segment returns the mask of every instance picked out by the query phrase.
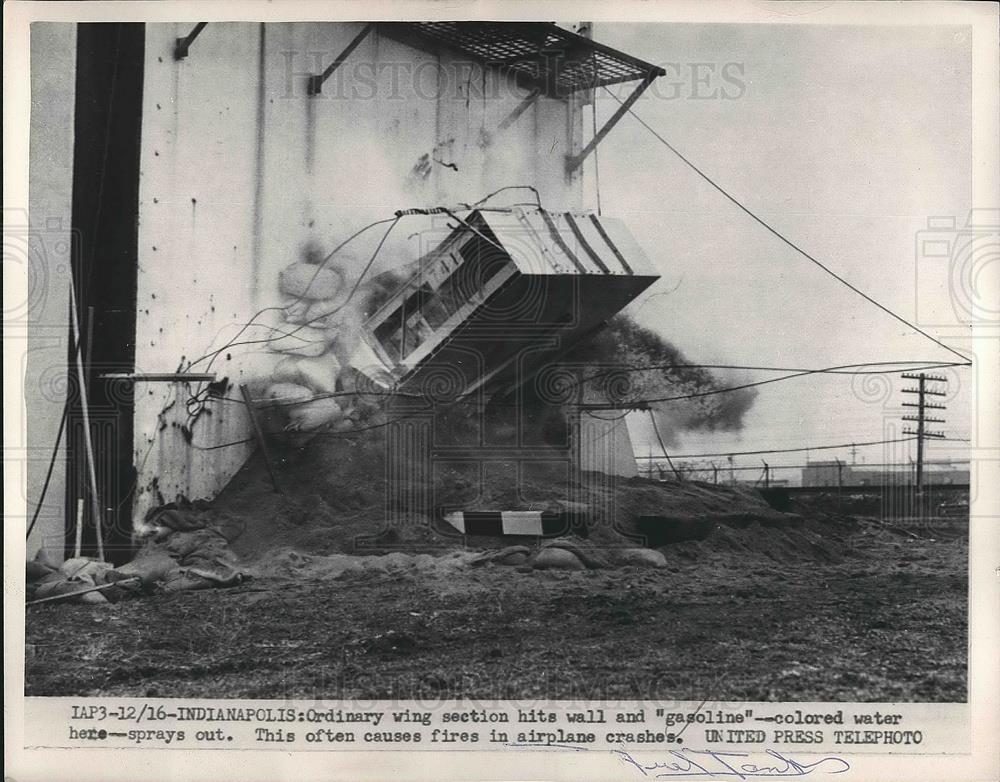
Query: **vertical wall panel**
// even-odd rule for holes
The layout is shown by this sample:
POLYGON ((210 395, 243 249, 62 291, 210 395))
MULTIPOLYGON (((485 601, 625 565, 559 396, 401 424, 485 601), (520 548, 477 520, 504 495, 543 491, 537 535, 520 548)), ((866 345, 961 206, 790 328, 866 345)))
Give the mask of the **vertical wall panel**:
MULTIPOLYGON (((28 326, 24 392, 27 421, 27 445, 24 462, 27 473, 27 509, 30 518, 41 498, 41 491, 58 433, 66 396, 66 356, 68 352, 68 326, 73 153, 74 93, 76 78, 76 25, 38 22, 31 25, 31 81, 29 214, 5 214, 5 225, 14 219, 23 224, 24 237, 9 236, 12 249, 18 241, 23 248, 29 276, 29 295, 23 311, 5 314, 5 327, 9 335, 23 316, 28 326)), ((54 559, 61 560, 64 536, 66 456, 64 435, 34 531, 27 541, 27 557, 32 557, 42 546, 54 559)))
MULTIPOLYGON (((136 370, 140 372, 173 372, 226 343, 255 313, 253 238, 260 26, 256 24, 209 24, 192 46, 188 58, 178 62, 171 56, 175 39, 189 32, 186 24, 148 24, 147 29, 146 74, 141 165, 137 313, 136 370)), ((148 382, 137 386, 135 394, 135 462, 139 470, 134 521, 140 520, 149 508, 167 500, 212 496, 241 465, 251 450, 245 445, 206 451, 200 448, 246 438, 246 413, 234 402, 212 401, 195 421, 190 419, 185 402, 200 386, 148 382)), ((213 371, 235 383, 252 374, 253 355, 233 348, 193 365, 192 371, 213 371)))

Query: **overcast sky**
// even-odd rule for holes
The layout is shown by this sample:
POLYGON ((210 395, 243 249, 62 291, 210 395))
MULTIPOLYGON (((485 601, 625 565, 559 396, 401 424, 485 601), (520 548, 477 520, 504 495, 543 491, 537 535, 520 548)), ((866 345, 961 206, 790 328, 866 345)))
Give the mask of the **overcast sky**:
MULTIPOLYGON (((638 25, 597 24, 595 39, 668 68, 656 91, 637 102, 635 111, 730 193, 796 243, 883 304, 913 321, 917 296, 947 296, 937 278, 915 260, 916 235, 931 216, 957 216, 962 223, 971 205, 971 47, 967 28, 696 24, 638 25)), ((762 229, 685 165, 628 115, 598 148, 603 212, 624 217, 664 277, 632 309, 640 321, 667 336, 695 362, 818 367, 874 361, 951 360, 949 353, 858 297, 762 229)), ((683 435, 677 452, 694 453, 876 440, 899 432, 903 381, 891 375, 892 390, 871 383, 861 395, 849 377, 827 376, 764 386, 741 434, 683 435)), ((968 437, 971 371, 953 370, 946 429, 949 436, 968 437)), ((909 445, 859 449, 858 461, 877 462, 909 456, 909 445)), ((937 444, 931 458, 963 455, 961 443, 937 444)), ((638 452, 646 453, 646 431, 630 421, 638 452)), ((599 123, 618 105, 607 94, 598 104, 599 123)), ((846 451, 813 452, 809 458, 852 458, 846 451)), ((807 456, 767 457, 771 463, 797 464, 807 456)), ((623 98, 630 85, 616 89, 623 98)))

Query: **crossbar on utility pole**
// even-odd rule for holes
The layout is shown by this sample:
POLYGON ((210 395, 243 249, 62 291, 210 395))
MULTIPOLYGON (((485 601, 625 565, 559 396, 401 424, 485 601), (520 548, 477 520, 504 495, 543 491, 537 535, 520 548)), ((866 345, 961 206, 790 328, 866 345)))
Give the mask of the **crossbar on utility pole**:
POLYGON ((940 375, 930 375, 922 373, 902 373, 903 378, 917 381, 917 388, 903 388, 901 393, 916 394, 918 400, 916 404, 903 402, 903 406, 917 408, 917 416, 903 416, 904 420, 916 422, 916 430, 907 428, 902 431, 906 434, 912 434, 916 436, 917 444, 917 452, 915 484, 918 497, 923 493, 924 443, 926 439, 944 439, 944 432, 931 432, 926 429, 926 423, 944 423, 944 419, 929 417, 925 414, 928 409, 945 409, 945 405, 935 404, 927 401, 927 397, 938 396, 947 396, 945 392, 927 386, 928 381, 935 382, 947 382, 947 377, 940 375))

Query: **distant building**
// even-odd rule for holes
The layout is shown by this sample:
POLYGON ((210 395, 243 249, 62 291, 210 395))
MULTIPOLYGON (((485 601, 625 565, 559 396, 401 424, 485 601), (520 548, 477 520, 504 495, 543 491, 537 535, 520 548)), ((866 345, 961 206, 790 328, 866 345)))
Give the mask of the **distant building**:
POLYGON ((853 482, 852 468, 842 462, 835 461, 822 461, 808 462, 806 467, 802 469, 802 486, 832 486, 849 485, 853 482))
POLYGON ((925 473, 924 478, 926 483, 934 485, 953 485, 970 484, 970 470, 967 468, 959 468, 949 465, 945 468, 941 469, 930 469, 925 473))
MULTIPOLYGON (((910 465, 886 468, 849 465, 834 460, 810 462, 802 470, 802 486, 897 486, 914 483, 914 467, 910 465)), ((951 485, 967 485, 970 481, 970 469, 948 462, 930 462, 925 464, 924 475, 924 484, 940 486, 951 485)))
MULTIPOLYGON (((877 469, 851 468, 852 485, 899 485, 913 482, 914 470, 909 468, 877 469)), ((970 471, 966 468, 959 468, 949 464, 938 465, 930 462, 925 467, 923 478, 925 485, 955 485, 970 484, 970 471)))

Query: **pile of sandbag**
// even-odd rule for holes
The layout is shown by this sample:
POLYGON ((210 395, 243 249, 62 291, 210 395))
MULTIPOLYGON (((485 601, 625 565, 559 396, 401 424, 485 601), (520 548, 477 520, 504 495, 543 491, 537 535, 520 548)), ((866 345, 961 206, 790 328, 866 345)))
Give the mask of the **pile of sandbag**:
POLYGON ((128 594, 184 591, 234 586, 242 583, 248 576, 236 563, 236 557, 229 548, 226 530, 214 526, 212 514, 201 507, 179 507, 174 504, 153 510, 146 520, 150 533, 132 561, 118 567, 106 562, 83 557, 70 558, 60 565, 49 562, 42 553, 26 564, 26 599, 30 601, 61 597, 68 601, 92 604, 115 602, 128 594))
POLYGON ((354 310, 348 306, 344 275, 338 268, 300 262, 289 265, 279 273, 279 288, 286 298, 282 322, 267 345, 270 350, 285 355, 276 365, 261 402, 284 422, 283 429, 289 432, 311 432, 326 428, 349 429, 355 426, 351 419, 354 410, 338 396, 338 379, 358 339, 358 320, 354 310))
POLYGON ((523 570, 582 570, 626 566, 661 568, 666 566, 666 560, 663 554, 651 549, 632 547, 615 548, 604 551, 584 541, 567 538, 557 538, 545 542, 538 548, 534 550, 524 545, 514 545, 484 553, 471 562, 473 567, 489 563, 498 565, 517 566, 523 570))
POLYGON ((174 503, 152 510, 147 516, 146 525, 151 531, 132 561, 118 568, 119 573, 141 577, 143 585, 155 585, 156 590, 169 592, 232 586, 242 583, 246 575, 236 564, 236 558, 229 546, 229 539, 239 531, 217 527, 214 514, 200 503, 185 507, 174 503))
POLYGON ((109 563, 82 557, 74 557, 66 560, 60 565, 55 565, 41 555, 26 563, 26 600, 30 601, 61 598, 71 601, 89 604, 102 604, 118 601, 127 590, 138 588, 139 583, 120 573, 109 563), (105 589, 93 589, 104 585, 105 589))

